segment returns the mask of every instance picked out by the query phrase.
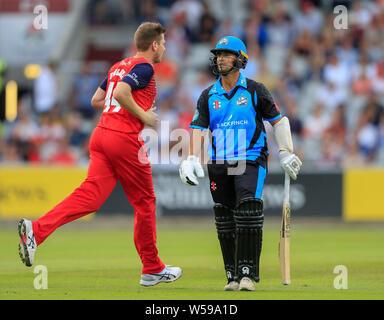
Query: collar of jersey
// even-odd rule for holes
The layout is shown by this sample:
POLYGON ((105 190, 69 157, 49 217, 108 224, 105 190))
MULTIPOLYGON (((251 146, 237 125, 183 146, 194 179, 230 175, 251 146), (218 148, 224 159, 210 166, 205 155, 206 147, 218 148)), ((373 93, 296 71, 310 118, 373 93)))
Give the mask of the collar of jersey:
MULTIPOLYGON (((218 95, 225 94, 231 94, 226 91, 223 88, 221 84, 221 77, 219 77, 219 78, 213 86, 210 91, 209 94, 220 94, 218 95)), ((247 82, 245 77, 240 73, 239 79, 234 87, 231 92, 238 86, 241 86, 247 89, 247 82)))

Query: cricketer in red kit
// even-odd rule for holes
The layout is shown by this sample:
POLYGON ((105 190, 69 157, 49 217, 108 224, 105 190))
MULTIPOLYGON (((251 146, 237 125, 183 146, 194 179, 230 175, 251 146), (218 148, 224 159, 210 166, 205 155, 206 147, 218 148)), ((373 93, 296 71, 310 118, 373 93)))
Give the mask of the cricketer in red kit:
POLYGON ((182 272, 180 268, 167 266, 159 259, 156 244, 156 200, 153 185, 151 168, 140 133, 145 125, 155 127, 158 121, 158 117, 154 112, 154 104, 156 93, 153 64, 160 62, 165 50, 164 28, 159 23, 143 23, 135 33, 135 43, 138 53, 133 57, 127 58, 113 65, 104 81, 96 91, 91 103, 95 107, 104 109, 97 126, 92 134, 89 147, 90 153, 90 161, 86 180, 69 196, 42 217, 35 221, 23 219, 19 221, 19 232, 21 240, 19 250, 21 258, 27 266, 32 265, 36 248, 57 228, 69 222, 98 210, 108 197, 119 180, 128 199, 134 208, 134 243, 143 264, 140 285, 149 286, 162 282, 170 282, 178 279, 182 272))

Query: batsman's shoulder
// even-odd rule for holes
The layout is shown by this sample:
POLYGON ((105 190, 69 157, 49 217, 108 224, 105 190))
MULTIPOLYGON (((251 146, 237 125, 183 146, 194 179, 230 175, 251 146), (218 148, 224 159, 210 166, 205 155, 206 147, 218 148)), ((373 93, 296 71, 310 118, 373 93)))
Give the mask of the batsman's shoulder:
POLYGON ((201 95, 208 96, 210 94, 212 87, 213 89, 214 84, 211 85, 202 91, 201 95))
POLYGON ((255 90, 266 90, 266 89, 265 85, 261 82, 259 82, 255 80, 247 78, 246 77, 247 83, 247 87, 248 87, 255 90))
POLYGON ((251 89, 253 93, 255 91, 258 97, 262 97, 268 100, 273 100, 271 94, 271 93, 267 87, 261 82, 256 82, 258 81, 250 80, 253 81, 251 89))
POLYGON ((248 78, 246 78, 247 86, 254 86, 260 82, 258 82, 252 79, 248 78))
POLYGON ((198 100, 198 104, 204 102, 202 101, 206 101, 207 102, 209 97, 213 94, 211 91, 211 90, 214 85, 212 85, 202 91, 198 100))

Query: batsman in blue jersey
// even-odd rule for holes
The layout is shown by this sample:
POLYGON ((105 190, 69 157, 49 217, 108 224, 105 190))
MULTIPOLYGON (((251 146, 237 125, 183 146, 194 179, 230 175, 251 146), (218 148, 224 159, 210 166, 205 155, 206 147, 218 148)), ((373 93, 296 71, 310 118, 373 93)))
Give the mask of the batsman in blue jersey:
POLYGON ((190 145, 190 153, 187 159, 182 162, 179 170, 181 179, 186 184, 192 186, 198 185, 198 178, 204 177, 204 172, 199 160, 199 155, 202 148, 205 131, 209 129, 210 137, 208 173, 210 181, 210 189, 214 203, 215 220, 227 278, 226 291, 244 290, 249 291, 255 290, 254 282, 259 282, 259 264, 262 245, 262 230, 264 221, 262 195, 267 169, 268 150, 266 133, 263 121, 269 121, 273 127, 275 139, 278 145, 281 165, 284 171, 288 173, 292 179, 296 179, 302 163, 294 153, 288 117, 282 116, 267 88, 261 83, 245 78, 239 71, 246 66, 248 59, 246 47, 240 39, 229 35, 219 40, 215 49, 211 50, 211 71, 218 78, 217 82, 202 92, 198 102, 196 111, 190 126, 193 130, 190 145))

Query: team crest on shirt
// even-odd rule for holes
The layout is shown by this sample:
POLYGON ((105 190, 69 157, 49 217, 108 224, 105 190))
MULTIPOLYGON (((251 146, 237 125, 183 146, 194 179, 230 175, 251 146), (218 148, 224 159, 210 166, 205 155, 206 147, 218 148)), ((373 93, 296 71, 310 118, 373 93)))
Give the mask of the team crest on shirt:
POLYGON ((246 105, 248 104, 248 98, 243 96, 241 96, 236 102, 237 106, 246 105))
POLYGON ((213 102, 213 106, 215 110, 216 108, 216 110, 220 108, 221 106, 221 102, 217 100, 213 102))

